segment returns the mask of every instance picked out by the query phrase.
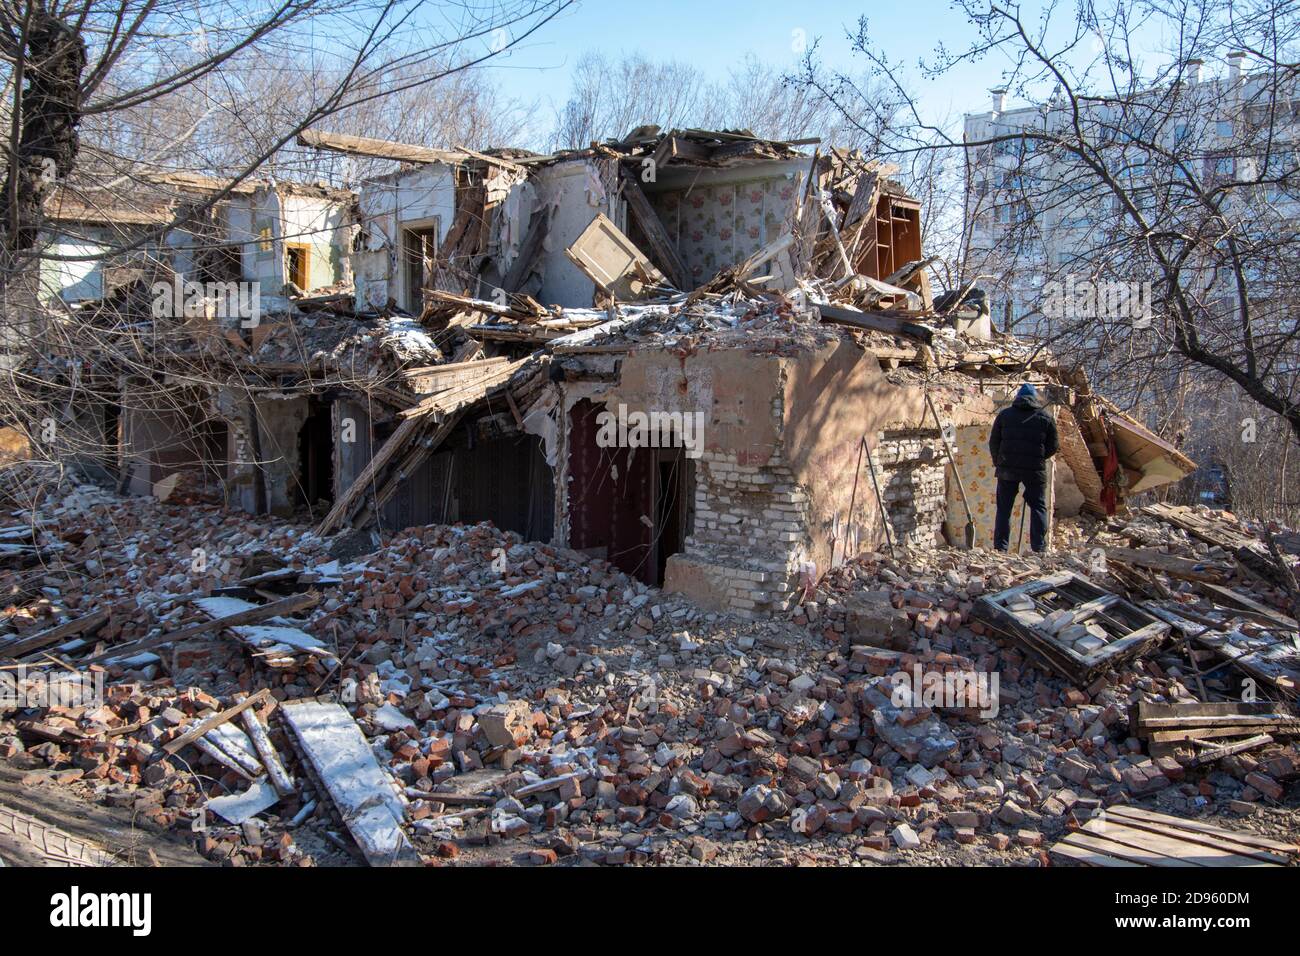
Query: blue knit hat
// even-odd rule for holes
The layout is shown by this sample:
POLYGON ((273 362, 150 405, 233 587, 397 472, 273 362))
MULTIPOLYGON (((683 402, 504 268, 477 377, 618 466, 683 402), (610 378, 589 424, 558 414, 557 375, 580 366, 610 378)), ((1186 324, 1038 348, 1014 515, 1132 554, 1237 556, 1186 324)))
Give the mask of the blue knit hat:
POLYGON ((1016 398, 1037 398, 1038 394, 1037 390, 1033 384, 1029 383, 1024 383, 1019 389, 1016 394, 1016 398))

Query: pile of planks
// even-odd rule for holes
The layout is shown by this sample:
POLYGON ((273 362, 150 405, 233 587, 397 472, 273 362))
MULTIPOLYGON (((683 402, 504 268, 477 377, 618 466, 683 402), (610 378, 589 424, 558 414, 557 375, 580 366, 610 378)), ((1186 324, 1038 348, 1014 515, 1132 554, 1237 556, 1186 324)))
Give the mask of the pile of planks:
POLYGON ((1142 701, 1132 706, 1129 717, 1131 735, 1146 742, 1149 755, 1154 758, 1173 756, 1186 766, 1198 766, 1213 762, 1229 755, 1259 748, 1280 738, 1300 736, 1300 715, 1293 706, 1278 702, 1234 702, 1162 704, 1142 701))
POLYGON ((1142 508, 1142 513, 1185 531, 1200 540, 1223 549, 1254 574, 1280 586, 1290 588, 1293 583, 1289 570, 1270 554, 1266 546, 1254 536, 1247 533, 1219 514, 1204 514, 1185 506, 1176 506, 1165 503, 1156 503, 1142 508))
POLYGON ((1292 864, 1300 854, 1299 846, 1194 820, 1180 818, 1139 808, 1116 805, 1109 808, 1053 846, 1050 852, 1065 861, 1091 866, 1112 867, 1227 867, 1286 866, 1292 864))

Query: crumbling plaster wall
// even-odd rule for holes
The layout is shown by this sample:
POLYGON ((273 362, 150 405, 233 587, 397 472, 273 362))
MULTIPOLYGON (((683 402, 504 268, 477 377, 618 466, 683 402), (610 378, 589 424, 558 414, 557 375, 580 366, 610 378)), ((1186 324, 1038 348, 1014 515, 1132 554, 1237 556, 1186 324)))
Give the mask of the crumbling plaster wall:
POLYGON ((347 211, 343 203, 325 198, 287 193, 281 196, 282 230, 286 242, 310 246, 308 261, 308 277, 309 287, 306 291, 333 285, 344 278, 345 269, 343 261, 349 238, 346 220, 347 211))
MULTIPOLYGON (((945 513, 945 469, 938 427, 926 407, 924 387, 897 385, 888 380, 876 359, 845 338, 838 344, 784 366, 785 450, 797 482, 809 497, 806 559, 814 563, 816 576, 863 550, 884 550, 886 539, 868 462, 859 453, 861 438, 866 437, 896 543, 930 547, 940 542, 940 530, 945 513)), ((994 402, 972 385, 960 391, 936 384, 929 392, 945 423, 963 425, 992 418, 994 402)))
POLYGON ((274 189, 261 189, 251 197, 250 208, 252 231, 255 240, 245 248, 243 260, 246 269, 251 266, 252 280, 259 282, 263 293, 269 295, 279 295, 285 282, 284 259, 284 236, 281 199, 274 189))
POLYGON ((378 178, 361 191, 358 202, 360 221, 351 256, 356 308, 363 311, 382 308, 390 299, 400 303, 406 301, 405 270, 400 268, 401 229, 418 225, 423 226, 437 222, 439 244, 445 239, 455 215, 455 182, 452 168, 443 164, 430 164, 378 178))
MULTIPOLYGON (((863 435, 871 446, 896 541, 927 546, 937 544, 945 511, 945 480, 937 429, 926 408, 924 389, 891 384, 873 357, 846 338, 817 350, 777 356, 733 348, 680 355, 646 350, 632 351, 622 363, 617 384, 604 392, 607 409, 623 404, 631 412, 704 412, 705 429, 695 488, 695 526, 682 552, 668 559, 664 589, 685 593, 702 605, 756 615, 791 605, 802 587, 848 556, 885 546, 881 516, 859 448, 863 435), (854 468, 861 468, 855 492, 854 468)), ((991 418, 994 403, 973 388, 957 395, 936 387, 931 393, 947 420, 962 425, 991 418)))
POLYGON ((543 304, 579 308, 590 307, 593 303, 595 284, 570 261, 565 252, 601 212, 626 232, 626 215, 623 202, 612 200, 617 188, 618 172, 615 160, 592 159, 557 163, 537 171, 531 181, 537 208, 550 207, 550 220, 535 267, 542 277, 541 286, 535 296, 543 304))

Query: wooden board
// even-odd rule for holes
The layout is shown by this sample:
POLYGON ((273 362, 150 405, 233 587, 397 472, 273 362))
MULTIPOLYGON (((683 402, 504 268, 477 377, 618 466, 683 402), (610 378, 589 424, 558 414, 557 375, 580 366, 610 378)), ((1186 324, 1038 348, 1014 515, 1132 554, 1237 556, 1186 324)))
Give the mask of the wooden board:
POLYGON ((1200 821, 1184 819, 1136 807, 1114 806, 1064 838, 1051 849, 1052 854, 1068 860, 1096 866, 1233 867, 1286 866, 1300 854, 1300 847, 1248 833, 1230 830, 1200 821))
POLYGON ((109 620, 110 612, 106 609, 102 609, 31 635, 22 637, 0 646, 0 659, 11 658, 16 659, 26 654, 46 648, 67 638, 85 634, 101 626, 109 620))
POLYGON ((404 829, 405 808, 393 788, 391 779, 377 761, 366 739, 350 714, 340 704, 314 700, 285 703, 280 709, 281 718, 329 799, 333 803, 366 859, 373 866, 409 865, 419 863, 418 856, 404 829))
POLYGON ((574 243, 565 250, 569 259, 598 286, 621 301, 633 301, 643 297, 649 292, 650 286, 664 282, 664 277, 643 253, 605 215, 598 213, 574 243))

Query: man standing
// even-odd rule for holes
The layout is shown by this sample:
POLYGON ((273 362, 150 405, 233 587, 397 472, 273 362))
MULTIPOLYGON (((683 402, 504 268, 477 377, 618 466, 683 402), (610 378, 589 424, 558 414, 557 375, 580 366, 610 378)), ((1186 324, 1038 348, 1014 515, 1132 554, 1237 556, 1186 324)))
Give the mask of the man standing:
POLYGON ((1010 517, 1020 486, 1024 485, 1024 499, 1030 510, 1030 533, 1032 549, 1036 552, 1045 552, 1048 520, 1046 502, 1047 460, 1058 451, 1058 432, 1053 418, 1042 406, 1035 386, 1027 383, 1020 387, 1012 405, 997 415, 990 435, 989 446, 997 477, 997 505, 994 533, 994 547, 1000 551, 1007 551, 1010 537, 1010 517))

